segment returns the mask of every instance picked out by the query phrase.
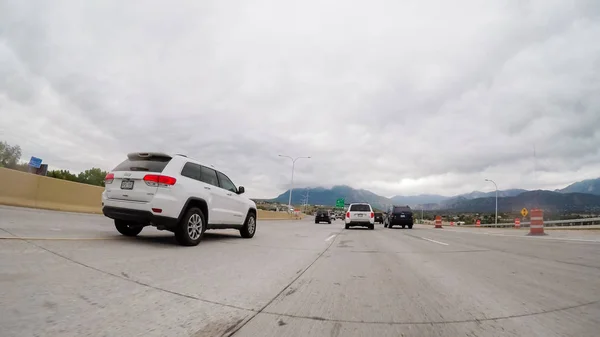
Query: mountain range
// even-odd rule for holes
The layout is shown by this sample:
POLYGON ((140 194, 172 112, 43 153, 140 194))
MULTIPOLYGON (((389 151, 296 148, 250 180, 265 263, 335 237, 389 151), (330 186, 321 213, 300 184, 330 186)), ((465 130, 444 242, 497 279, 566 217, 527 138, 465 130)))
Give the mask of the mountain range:
MULTIPOLYGON (((446 196, 431 194, 426 194, 410 196, 402 196, 398 195, 391 198, 384 197, 363 189, 357 189, 344 185, 339 185, 329 189, 321 187, 313 188, 294 189, 292 196, 292 204, 302 204, 308 195, 309 204, 329 206, 334 206, 337 198, 344 198, 346 203, 359 202, 367 202, 379 209, 385 210, 391 205, 408 205, 415 209, 434 210, 452 210, 464 212, 470 211, 475 212, 486 212, 495 210, 495 191, 489 192, 476 191, 455 196, 446 196)), ((560 211, 591 211, 600 210, 600 177, 574 183, 564 188, 553 191, 529 191, 522 189, 512 189, 498 191, 499 203, 499 211, 514 211, 519 210, 523 207, 530 207, 535 206, 560 211)), ((270 201, 287 204, 289 196, 289 190, 270 201)))

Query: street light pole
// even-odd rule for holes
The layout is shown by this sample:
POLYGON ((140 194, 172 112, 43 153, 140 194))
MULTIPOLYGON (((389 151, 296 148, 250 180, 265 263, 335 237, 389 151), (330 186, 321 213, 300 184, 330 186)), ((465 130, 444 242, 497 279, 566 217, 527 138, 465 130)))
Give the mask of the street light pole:
POLYGON ((294 180, 294 176, 295 162, 299 159, 306 158, 304 159, 309 159, 312 157, 308 156, 303 156, 294 158, 286 155, 283 155, 279 154, 279 157, 290 158, 288 159, 292 160, 292 165, 291 182, 289 195, 288 208, 288 212, 290 212, 291 206, 292 195, 294 180))
POLYGON ((498 189, 497 185, 493 180, 489 179, 485 179, 485 181, 491 182, 495 185, 496 193, 496 197, 495 204, 496 202, 495 209, 495 223, 497 226, 498 212, 498 189))

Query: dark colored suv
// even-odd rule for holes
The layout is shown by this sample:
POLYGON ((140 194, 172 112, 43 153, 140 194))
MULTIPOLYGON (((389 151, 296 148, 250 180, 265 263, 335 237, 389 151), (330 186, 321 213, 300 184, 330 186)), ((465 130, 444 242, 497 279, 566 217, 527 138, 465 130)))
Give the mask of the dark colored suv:
POLYGON ((385 224, 384 223, 384 227, 392 228, 394 226, 400 226, 404 229, 407 225, 409 229, 413 229, 413 215, 412 211, 409 206, 393 206, 385 224))
POLYGON ((329 215, 328 211, 324 210, 318 210, 315 217, 315 223, 326 222, 329 224, 331 224, 331 219, 329 215))
POLYGON ((375 222, 380 223, 378 224, 383 224, 384 222, 383 217, 383 213, 379 212, 375 212, 374 214, 375 222))

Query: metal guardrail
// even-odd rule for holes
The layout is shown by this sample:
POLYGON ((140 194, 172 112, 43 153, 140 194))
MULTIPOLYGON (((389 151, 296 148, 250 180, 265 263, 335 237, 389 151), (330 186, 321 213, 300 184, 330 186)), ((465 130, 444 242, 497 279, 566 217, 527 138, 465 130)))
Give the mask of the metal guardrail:
MULTIPOLYGON (((544 221, 544 227, 569 226, 589 226, 593 225, 600 224, 600 218, 595 218, 572 219, 562 220, 550 220, 544 221)), ((500 223, 498 224, 481 224, 480 228, 481 227, 503 228, 510 227, 514 227, 514 223, 500 223)), ((521 227, 529 227, 530 222, 521 222, 521 227)), ((473 223, 468 225, 462 225, 459 227, 477 227, 473 223)))

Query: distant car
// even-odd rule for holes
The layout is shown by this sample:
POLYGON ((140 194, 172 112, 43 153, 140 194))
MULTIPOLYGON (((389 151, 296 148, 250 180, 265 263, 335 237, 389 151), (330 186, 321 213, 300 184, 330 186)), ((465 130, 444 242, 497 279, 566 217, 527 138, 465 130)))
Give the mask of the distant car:
POLYGON ((400 226, 404 229, 407 225, 409 229, 412 229, 414 224, 413 215, 412 211, 409 206, 393 206, 385 224, 384 223, 384 227, 391 228, 394 226, 400 226))
POLYGON ((324 210, 318 210, 315 217, 315 223, 326 222, 330 224, 331 224, 331 219, 328 212, 324 210))
POLYGON ((370 204, 366 203, 354 203, 349 205, 348 211, 345 218, 345 228, 349 229, 350 227, 357 226, 367 227, 373 231, 374 227, 375 215, 372 208, 370 204))
POLYGON ((383 224, 384 222, 383 213, 379 212, 375 212, 374 218, 376 219, 374 221, 380 224, 383 224))
POLYGON ((331 220, 336 220, 336 218, 337 218, 335 213, 331 213, 330 216, 331 220))

